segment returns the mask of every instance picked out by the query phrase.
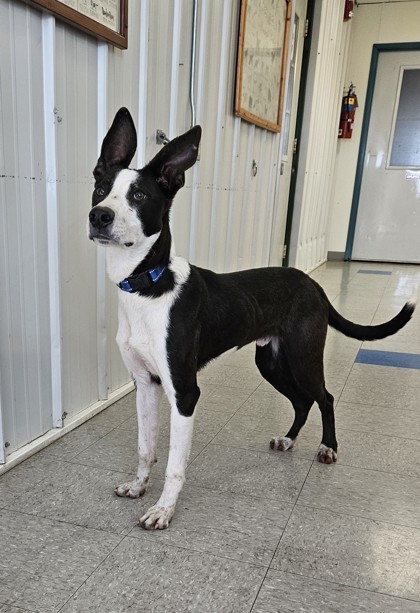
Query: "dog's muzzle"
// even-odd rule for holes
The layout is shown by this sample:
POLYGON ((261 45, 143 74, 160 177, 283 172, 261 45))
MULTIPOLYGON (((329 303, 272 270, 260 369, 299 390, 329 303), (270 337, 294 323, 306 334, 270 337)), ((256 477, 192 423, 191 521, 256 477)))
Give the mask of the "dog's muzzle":
POLYGON ((106 207, 94 206, 89 213, 89 238, 101 244, 105 244, 112 240, 111 231, 112 223, 115 217, 115 213, 110 208, 106 207))
POLYGON ((101 230, 106 227, 112 224, 115 214, 110 208, 106 207, 94 206, 89 214, 89 220, 92 227, 96 230, 101 230))

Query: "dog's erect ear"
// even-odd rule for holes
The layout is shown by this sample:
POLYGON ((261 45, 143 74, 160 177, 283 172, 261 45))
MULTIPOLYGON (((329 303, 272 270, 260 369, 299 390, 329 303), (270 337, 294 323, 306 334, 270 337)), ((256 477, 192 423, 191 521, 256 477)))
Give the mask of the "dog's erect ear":
POLYGON ((135 153, 137 145, 137 138, 134 123, 129 111, 123 107, 117 113, 111 127, 108 132, 103 141, 100 156, 93 172, 96 181, 100 180, 106 172, 118 168, 127 168, 131 161, 135 153))
POLYGON ((146 167, 154 175, 155 179, 162 189, 167 193, 170 198, 174 197, 176 193, 185 183, 185 171, 195 164, 197 158, 199 145, 201 137, 201 127, 197 125, 182 135, 172 140, 162 148, 146 167))

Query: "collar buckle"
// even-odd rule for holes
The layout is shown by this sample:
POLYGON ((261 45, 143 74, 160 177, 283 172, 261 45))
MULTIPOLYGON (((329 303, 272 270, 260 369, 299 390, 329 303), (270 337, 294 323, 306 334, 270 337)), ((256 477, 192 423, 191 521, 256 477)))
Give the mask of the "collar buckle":
POLYGON ((141 273, 132 275, 118 283, 117 286, 123 291, 130 293, 139 292, 150 287, 158 281, 166 270, 166 266, 161 266, 159 265, 154 268, 141 273))

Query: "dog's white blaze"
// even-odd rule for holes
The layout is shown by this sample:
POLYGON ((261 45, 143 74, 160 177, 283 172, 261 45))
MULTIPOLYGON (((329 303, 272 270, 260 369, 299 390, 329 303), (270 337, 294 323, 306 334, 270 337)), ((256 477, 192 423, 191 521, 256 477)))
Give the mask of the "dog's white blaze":
POLYGON ((112 225, 111 237, 115 242, 107 245, 106 257, 108 273, 112 281, 117 283, 131 274, 138 264, 144 259, 159 236, 159 232, 151 236, 145 236, 142 224, 135 210, 129 206, 127 195, 133 182, 138 181, 139 171, 125 169, 120 171, 116 177, 110 193, 99 205, 111 209, 115 215, 112 225), (127 247, 129 243, 133 244, 127 247))
POLYGON ((115 217, 112 226, 112 234, 114 238, 125 242, 141 240, 144 235, 141 222, 135 210, 130 207, 127 200, 127 194, 133 182, 137 181, 139 176, 137 171, 125 169, 119 172, 115 179, 111 190, 107 197, 98 205, 107 207, 114 211, 115 217))

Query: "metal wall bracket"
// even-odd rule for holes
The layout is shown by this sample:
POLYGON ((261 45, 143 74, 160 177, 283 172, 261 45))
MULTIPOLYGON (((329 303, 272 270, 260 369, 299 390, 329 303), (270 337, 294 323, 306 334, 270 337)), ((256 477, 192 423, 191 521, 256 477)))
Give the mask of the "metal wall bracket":
POLYGON ((169 144, 170 140, 162 130, 158 129, 156 131, 156 144, 163 145, 169 144))

